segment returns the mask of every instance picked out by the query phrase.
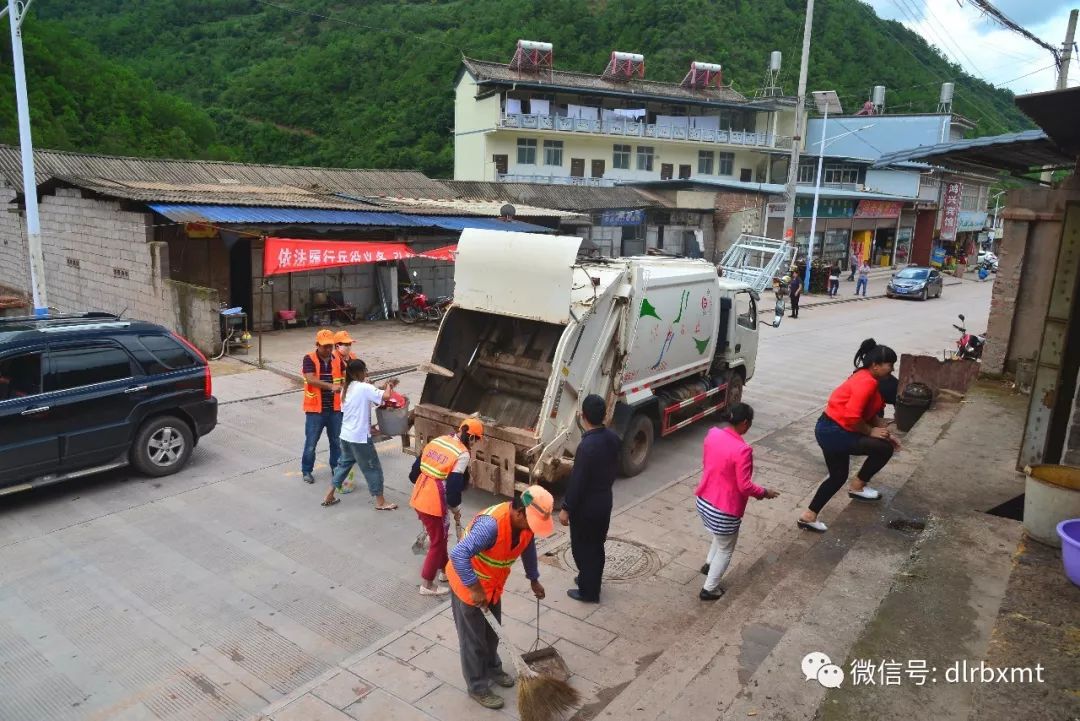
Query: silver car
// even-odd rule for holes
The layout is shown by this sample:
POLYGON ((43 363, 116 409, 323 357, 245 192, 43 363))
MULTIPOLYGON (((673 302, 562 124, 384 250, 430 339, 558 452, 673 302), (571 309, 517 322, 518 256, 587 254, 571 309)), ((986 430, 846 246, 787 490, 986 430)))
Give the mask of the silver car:
POLYGON ((931 297, 940 297, 943 289, 943 279, 941 273, 933 268, 917 266, 908 266, 892 276, 886 288, 886 295, 890 298, 906 297, 926 300, 931 297))

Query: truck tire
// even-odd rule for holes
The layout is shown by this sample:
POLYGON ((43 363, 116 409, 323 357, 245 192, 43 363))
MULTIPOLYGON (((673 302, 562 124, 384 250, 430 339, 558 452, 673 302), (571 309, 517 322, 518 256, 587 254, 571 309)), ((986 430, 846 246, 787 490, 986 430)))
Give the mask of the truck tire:
POLYGON ((637 475, 645 469, 650 458, 655 436, 654 424, 651 418, 644 413, 638 413, 630 420, 621 444, 619 456, 619 465, 621 474, 625 477, 632 477, 637 475))
POLYGON ((741 402, 743 394, 744 382, 742 374, 737 371, 729 371, 727 378, 728 385, 727 398, 728 406, 741 402))
POLYGON ((170 475, 179 471, 186 465, 194 446, 193 434, 187 423, 176 416, 167 415, 148 419, 138 431, 130 451, 130 463, 142 474, 154 477, 170 475))

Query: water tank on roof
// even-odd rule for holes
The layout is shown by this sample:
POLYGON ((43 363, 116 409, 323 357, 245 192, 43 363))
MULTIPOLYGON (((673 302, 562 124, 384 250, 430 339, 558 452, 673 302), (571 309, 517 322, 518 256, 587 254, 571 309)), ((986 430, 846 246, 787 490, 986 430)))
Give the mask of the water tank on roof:
POLYGON ((876 107, 884 106, 886 89, 884 85, 877 85, 872 88, 871 101, 876 107))
POLYGON ((770 54, 769 69, 772 71, 778 71, 781 69, 781 65, 782 53, 779 51, 772 51, 770 54))
POLYGON ((618 51, 614 51, 612 54, 613 59, 621 61, 630 61, 639 63, 644 61, 644 56, 641 54, 618 51))
POLYGON ((952 102, 954 94, 954 83, 950 82, 942 83, 940 94, 939 103, 944 104, 948 104, 952 102))
POLYGON ((720 72, 722 69, 722 65, 715 63, 709 63, 696 61, 692 61, 691 66, 692 70, 702 72, 720 72))
POLYGON ((543 52, 547 52, 551 51, 553 47, 552 43, 546 42, 523 40, 519 40, 518 45, 522 50, 538 50, 543 52))

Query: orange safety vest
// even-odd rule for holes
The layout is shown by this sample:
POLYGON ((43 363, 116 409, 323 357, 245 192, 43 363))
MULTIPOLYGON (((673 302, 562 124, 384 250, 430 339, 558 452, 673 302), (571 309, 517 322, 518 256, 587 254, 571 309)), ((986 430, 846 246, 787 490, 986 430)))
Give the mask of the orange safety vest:
MULTIPOLYGON (((308 383, 305 378, 303 393, 303 410, 307 413, 322 413, 322 406, 321 395, 322 389, 308 383)), ((335 350, 331 355, 332 381, 336 387, 344 383, 343 363, 335 350)), ((316 370, 316 376, 320 375, 321 362, 317 354, 314 350, 307 357, 314 362, 316 370)), ((333 393, 333 411, 341 411, 341 393, 333 393)))
MULTIPOLYGON (((476 516, 465 531, 462 538, 467 536, 476 520, 482 515, 491 516, 497 522, 498 532, 495 543, 490 549, 477 553, 470 561, 490 603, 498 603, 514 562, 518 559, 533 539, 533 533, 528 529, 519 531, 519 540, 517 546, 512 546, 513 532, 511 521, 511 502, 505 502, 491 507, 476 516)), ((472 598, 469 589, 462 581, 451 560, 446 566, 445 572, 451 588, 458 597, 467 604, 472 605, 472 598)))
POLYGON ((439 482, 444 482, 451 472, 462 454, 468 453, 468 449, 456 436, 446 435, 435 438, 424 447, 420 457, 420 473, 414 486, 409 505, 420 513, 440 517, 444 515, 442 496, 439 490, 439 482))

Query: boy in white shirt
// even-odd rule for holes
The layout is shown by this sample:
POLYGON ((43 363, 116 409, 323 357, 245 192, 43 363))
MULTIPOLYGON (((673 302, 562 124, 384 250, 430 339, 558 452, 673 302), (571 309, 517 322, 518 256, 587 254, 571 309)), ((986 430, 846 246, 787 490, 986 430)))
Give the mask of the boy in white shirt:
POLYGON ((397 508, 396 504, 387 502, 383 494, 383 474, 380 461, 371 437, 371 406, 385 403, 398 383, 397 379, 389 379, 381 391, 367 381, 367 366, 361 359, 350 360, 346 368, 342 407, 343 418, 340 432, 341 456, 334 472, 331 487, 322 505, 328 507, 340 502, 336 495, 354 464, 358 466, 365 478, 377 510, 393 510, 397 508))

